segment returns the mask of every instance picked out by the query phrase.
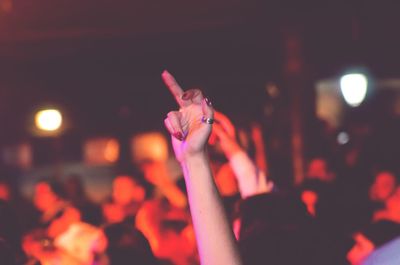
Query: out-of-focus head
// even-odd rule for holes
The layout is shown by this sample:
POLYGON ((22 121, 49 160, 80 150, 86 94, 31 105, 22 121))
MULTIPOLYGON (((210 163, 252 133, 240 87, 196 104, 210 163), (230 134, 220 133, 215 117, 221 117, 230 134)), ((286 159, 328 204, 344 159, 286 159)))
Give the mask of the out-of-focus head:
POLYGON ((145 198, 145 189, 140 185, 132 178, 130 176, 126 176, 122 175, 115 178, 113 182, 112 193, 112 197, 114 202, 120 205, 126 205, 132 202, 142 202, 145 198))
POLYGON ((397 185, 397 181, 396 178, 393 173, 392 173, 388 171, 382 171, 377 174, 369 192, 370 199, 373 201, 383 202, 387 200, 395 191, 397 185))
POLYGON ((33 201, 36 208, 41 211, 44 212, 51 209, 55 207, 59 200, 61 199, 58 193, 56 186, 56 184, 53 185, 46 181, 40 181, 35 185, 34 192, 34 196, 33 201))
POLYGON ((317 179, 324 182, 330 182, 334 180, 334 175, 329 171, 327 162, 324 158, 318 157, 310 160, 308 164, 306 175, 307 178, 312 179, 317 179))
POLYGON ((321 158, 314 158, 308 163, 307 174, 310 178, 315 178, 320 177, 326 175, 327 171, 327 164, 325 160, 321 158))
POLYGON ((106 222, 110 224, 114 223, 118 223, 123 221, 125 219, 126 215, 122 206, 117 204, 109 203, 107 203, 102 205, 102 210, 103 216, 106 222))

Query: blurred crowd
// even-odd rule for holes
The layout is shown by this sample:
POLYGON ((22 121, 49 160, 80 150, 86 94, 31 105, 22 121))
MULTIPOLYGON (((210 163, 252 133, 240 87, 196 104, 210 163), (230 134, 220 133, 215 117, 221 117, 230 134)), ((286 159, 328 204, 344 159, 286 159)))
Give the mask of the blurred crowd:
MULTIPOLYGON (((215 182, 222 197, 245 264, 321 264, 328 265, 349 264, 353 265, 364 264, 377 250, 400 237, 400 185, 396 172, 387 168, 375 168, 372 172, 355 171, 351 160, 319 156, 308 159, 305 177, 301 184, 291 187, 281 187, 270 169, 261 126, 254 122, 246 128, 236 128, 225 114, 217 112, 212 134, 209 140, 209 151, 215 182), (367 185, 349 184, 343 175, 362 174, 367 185)), ((140 162, 137 172, 117 175, 113 180, 109 198, 100 204, 93 203, 86 194, 81 176, 71 176, 62 181, 55 178, 42 179, 35 184, 33 198, 26 199, 6 180, 0 180, 0 264, 79 264, 84 265, 101 264, 149 264, 194 265, 200 263, 183 179, 173 180, 168 174, 166 161, 148 161, 140 162)))

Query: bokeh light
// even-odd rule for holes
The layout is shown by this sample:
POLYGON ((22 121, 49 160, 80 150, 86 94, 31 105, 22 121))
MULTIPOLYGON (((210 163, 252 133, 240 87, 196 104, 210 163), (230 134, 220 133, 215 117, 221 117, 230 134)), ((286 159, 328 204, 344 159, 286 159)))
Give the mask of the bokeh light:
POLYGON ((340 132, 337 136, 337 140, 338 144, 343 145, 347 144, 350 140, 350 137, 348 133, 343 131, 344 132, 340 132))
POLYGON ((35 124, 37 128, 41 130, 50 132, 58 130, 61 127, 62 123, 62 116, 60 111, 56 109, 45 109, 47 110, 42 110, 36 113, 35 118, 35 124))
POLYGON ((351 74, 347 74, 341 77, 340 82, 340 86, 342 94, 347 104, 353 107, 359 106, 364 100, 366 96, 368 84, 368 81, 366 76, 362 74, 358 73, 353 73, 351 74))

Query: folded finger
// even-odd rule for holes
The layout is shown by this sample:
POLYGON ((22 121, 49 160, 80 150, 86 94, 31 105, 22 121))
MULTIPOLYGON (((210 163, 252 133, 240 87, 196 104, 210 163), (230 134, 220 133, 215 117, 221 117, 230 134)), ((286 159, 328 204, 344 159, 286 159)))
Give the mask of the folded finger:
POLYGON ((171 124, 170 123, 168 118, 165 118, 164 120, 164 124, 169 133, 172 135, 174 134, 174 130, 171 124))
POLYGON ((186 101, 190 101, 191 103, 198 104, 202 104, 202 102, 204 98, 202 92, 198 89, 189 89, 183 94, 182 99, 186 101))
POLYGON ((173 136, 179 140, 183 140, 184 138, 184 133, 181 124, 181 113, 177 111, 173 111, 169 112, 166 119, 169 127, 171 128, 170 132, 173 136))

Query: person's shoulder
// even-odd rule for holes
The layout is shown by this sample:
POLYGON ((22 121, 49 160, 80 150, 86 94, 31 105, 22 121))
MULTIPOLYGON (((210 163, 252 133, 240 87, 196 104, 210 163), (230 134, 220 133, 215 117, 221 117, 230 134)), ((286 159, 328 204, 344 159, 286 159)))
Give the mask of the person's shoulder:
POLYGON ((400 264, 400 237, 397 237, 397 238, 384 245, 373 252, 366 260, 363 264, 364 265, 395 265, 400 264))

